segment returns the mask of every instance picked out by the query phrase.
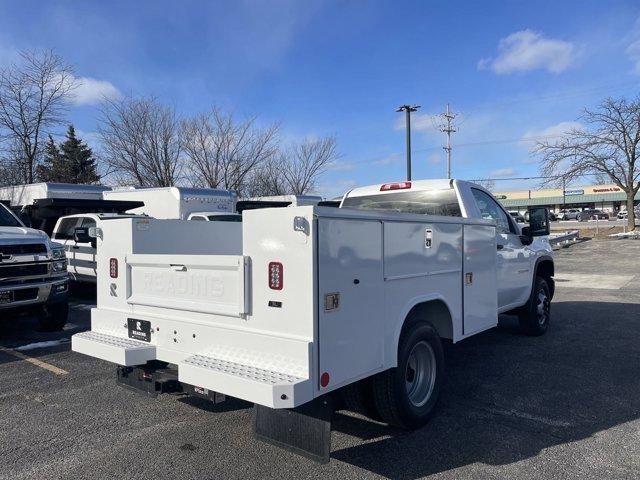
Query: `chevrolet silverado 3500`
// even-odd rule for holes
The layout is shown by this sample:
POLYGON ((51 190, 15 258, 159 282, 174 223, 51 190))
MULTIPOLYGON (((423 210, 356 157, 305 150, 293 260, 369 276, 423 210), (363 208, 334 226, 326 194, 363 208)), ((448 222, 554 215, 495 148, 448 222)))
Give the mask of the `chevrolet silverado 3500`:
POLYGON ((178 391, 220 399, 223 394, 254 402, 254 427, 258 437, 328 462, 331 414, 335 398, 367 406, 371 415, 403 428, 418 428, 427 422, 437 401, 445 373, 441 338, 456 342, 496 326, 499 312, 517 313, 524 333, 538 336, 547 330, 554 287, 552 251, 547 238, 550 229, 546 209, 531 209, 529 226, 520 227, 491 194, 476 184, 452 180, 429 180, 358 187, 345 195, 339 208, 308 206, 243 211, 243 223, 187 222, 189 230, 168 221, 146 219, 106 221, 98 236, 98 294, 91 331, 73 335, 72 350, 118 364, 118 382, 154 393, 178 391))
POLYGON ((60 330, 66 324, 68 311, 68 286, 67 263, 63 245, 51 241, 44 232, 28 228, 4 205, 0 203, 0 320, 4 320, 18 313, 27 312, 36 313, 42 330, 60 330))

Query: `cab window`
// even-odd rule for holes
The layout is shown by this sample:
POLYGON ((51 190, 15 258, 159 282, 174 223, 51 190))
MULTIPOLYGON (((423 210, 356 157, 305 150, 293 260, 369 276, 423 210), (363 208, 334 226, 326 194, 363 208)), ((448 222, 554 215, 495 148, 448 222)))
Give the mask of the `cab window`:
POLYGON ((497 232, 502 234, 515 233, 508 216, 495 199, 485 192, 474 188, 471 189, 471 190, 479 209, 483 219, 490 219, 495 221, 497 232))
POLYGON ((71 218, 67 218, 62 220, 59 227, 55 233, 53 238, 59 240, 69 240, 74 238, 74 231, 78 221, 78 218, 75 217, 71 218))
POLYGON ((87 217, 83 218, 81 225, 80 226, 80 227, 91 228, 96 227, 96 222, 93 218, 87 217))

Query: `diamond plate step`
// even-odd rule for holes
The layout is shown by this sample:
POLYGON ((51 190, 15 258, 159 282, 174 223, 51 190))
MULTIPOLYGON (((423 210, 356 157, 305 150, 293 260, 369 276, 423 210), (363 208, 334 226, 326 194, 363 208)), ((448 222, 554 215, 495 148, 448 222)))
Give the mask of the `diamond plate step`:
POLYGON ((92 356, 124 366, 131 366, 145 364, 147 361, 156 359, 156 346, 143 342, 93 331, 88 331, 76 334, 72 336, 72 350, 76 352, 92 356))
POLYGON ((256 365, 244 364, 205 355, 193 355, 178 364, 178 375, 181 382, 200 387, 273 408, 290 408, 310 400, 312 396, 311 384, 310 380, 285 373, 266 369, 256 365))

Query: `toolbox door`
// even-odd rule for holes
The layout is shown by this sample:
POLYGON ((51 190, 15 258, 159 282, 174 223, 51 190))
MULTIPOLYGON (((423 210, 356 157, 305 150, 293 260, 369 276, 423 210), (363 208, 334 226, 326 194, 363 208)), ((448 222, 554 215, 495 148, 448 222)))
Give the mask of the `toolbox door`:
POLYGON ((331 390, 367 373, 380 368, 383 361, 383 332, 382 319, 384 315, 382 244, 382 223, 378 221, 365 221, 350 219, 318 218, 318 292, 319 370, 318 379, 321 392, 331 390))
POLYGON ((464 225, 463 232, 463 304, 464 314, 463 335, 467 336, 487 329, 497 325, 497 307, 498 303, 496 257, 496 238, 494 226, 472 225, 464 225))

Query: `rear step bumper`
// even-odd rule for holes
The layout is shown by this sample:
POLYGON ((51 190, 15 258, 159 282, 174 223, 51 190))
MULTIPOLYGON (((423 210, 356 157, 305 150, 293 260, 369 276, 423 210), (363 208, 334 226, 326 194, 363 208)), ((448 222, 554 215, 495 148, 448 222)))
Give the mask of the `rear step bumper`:
MULTIPOLYGON (((223 359, 209 353, 207 356, 199 354, 188 356, 176 362, 179 382, 189 385, 241 399, 271 408, 292 408, 313 400, 313 389, 310 378, 303 378, 287 373, 265 368, 274 365, 263 358, 262 361, 249 361, 249 357, 245 357, 243 362, 232 361, 227 358, 223 359)), ((156 346, 143 342, 92 331, 72 335, 72 350, 126 367, 142 366, 151 360, 164 360, 157 357, 156 346)))
POLYGON ((156 346, 143 342, 92 331, 87 331, 76 334, 72 336, 72 350, 76 352, 81 353, 124 366, 132 366, 145 364, 148 361, 156 359, 156 346))

